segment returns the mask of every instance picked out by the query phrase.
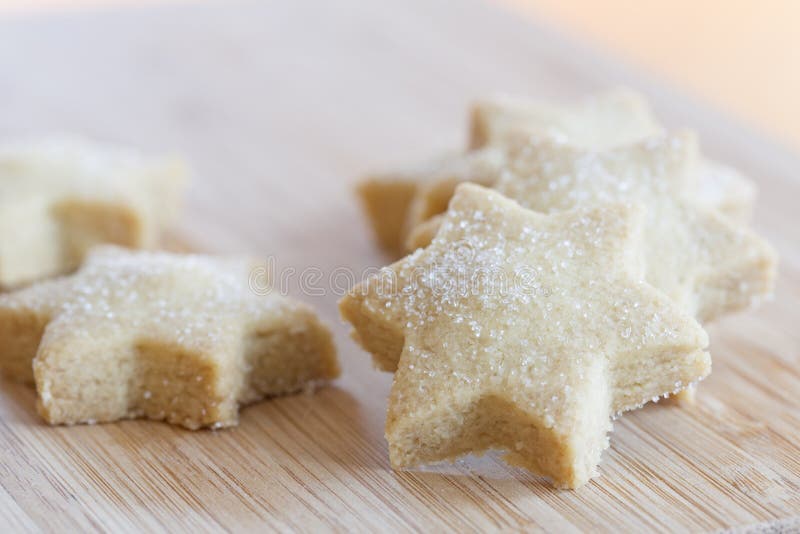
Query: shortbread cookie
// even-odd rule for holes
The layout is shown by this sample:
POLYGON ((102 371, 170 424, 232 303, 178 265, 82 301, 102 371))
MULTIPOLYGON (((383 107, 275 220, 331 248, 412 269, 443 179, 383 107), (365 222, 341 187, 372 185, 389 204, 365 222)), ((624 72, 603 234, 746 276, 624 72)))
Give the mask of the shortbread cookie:
MULTIPOLYGON (((561 106, 550 103, 538 103, 503 97, 479 102, 473 108, 470 126, 470 143, 474 149, 496 143, 521 129, 527 134, 535 124, 540 135, 551 135, 561 139, 569 136, 577 143, 587 143, 593 146, 610 146, 628 143, 659 132, 661 129, 642 98, 631 91, 620 90, 601 95, 576 106, 561 106)), ((418 168, 390 174, 372 176, 359 184, 358 193, 378 244, 383 250, 396 257, 407 252, 405 246, 409 232, 434 215, 444 212, 457 184, 465 181, 486 185, 494 184, 503 168, 505 156, 499 146, 452 154, 438 158, 418 168)))
MULTIPOLYGON (((503 150, 493 147, 440 157, 415 169, 388 174, 371 176, 359 184, 357 191, 378 244, 386 252, 396 257, 404 254, 408 233, 420 223, 446 210, 448 202, 457 184, 465 181, 486 185, 494 184, 502 171, 504 163, 503 150)), ((500 140, 521 128, 528 134, 535 123, 540 134, 574 138, 575 142, 588 143, 594 146, 609 146, 628 143, 659 132, 660 128, 641 97, 629 91, 620 90, 601 95, 576 106, 560 106, 550 103, 536 103, 510 98, 500 98, 479 102, 473 109, 471 121, 470 143, 476 148, 489 144, 500 144, 500 140)))
MULTIPOLYGON (((664 132, 644 97, 632 91, 621 89, 600 94, 583 102, 567 105, 503 96, 477 101, 472 108, 469 146, 475 150, 490 145, 503 145, 519 135, 546 137, 587 149, 600 150, 624 146, 664 132)), ((750 221, 756 194, 755 184, 736 170, 707 158, 702 158, 697 168, 696 199, 708 207, 717 209, 727 216, 743 222, 750 221)))
POLYGON ((161 228, 172 220, 177 212, 186 174, 182 162, 170 159, 147 159, 132 151, 70 138, 56 138, 35 142, 13 143, 0 146, 0 288, 17 286, 40 278, 68 272, 77 268, 89 247, 99 243, 111 243, 138 248, 155 246, 161 228))
POLYGON ((110 246, 94 248, 77 274, 44 282, 10 294, 0 295, 0 365, 5 373, 19 380, 35 379, 39 411, 49 424, 68 424, 111 421, 139 417, 166 421, 192 429, 236 425, 239 406, 267 397, 295 392, 319 381, 335 378, 339 372, 330 332, 307 306, 274 294, 260 296, 248 287, 252 264, 244 260, 150 252, 133 252, 110 246))
POLYGON ((476 149, 492 144, 503 144, 506 140, 520 132, 541 137, 547 137, 583 148, 603 149, 617 147, 638 141, 643 138, 662 133, 662 128, 642 96, 629 90, 619 89, 599 94, 586 100, 569 105, 558 104, 550 101, 538 101, 509 96, 498 96, 477 101, 471 110, 469 147, 476 149))
MULTIPOLYGON (((438 159, 420 169, 369 178, 359 186, 359 194, 378 242, 384 250, 396 256, 406 252, 409 233, 416 231, 418 225, 446 210, 448 201, 457 185, 462 182, 471 182, 489 186, 493 184, 503 170, 504 162, 503 146, 521 136, 546 137, 587 149, 602 150, 631 144, 651 136, 663 134, 663 130, 643 97, 629 90, 618 90, 600 94, 577 104, 566 105, 502 96, 476 102, 471 111, 469 151, 438 159)), ((747 222, 751 216, 756 194, 755 184, 736 170, 707 158, 702 158, 697 169, 695 200, 736 220, 747 222)))
POLYGON ((357 287, 340 302, 341 313, 354 327, 353 337, 371 353, 378 368, 396 371, 389 402, 386 430, 392 466, 406 468, 493 449, 503 449, 509 462, 550 478, 558 486, 576 488, 594 475, 602 452, 608 445, 611 416, 677 390, 708 375, 710 368, 706 334, 695 320, 643 280, 639 258, 641 211, 618 203, 548 215, 538 214, 477 185, 460 185, 433 244, 388 267, 357 287))
POLYGON ((498 179, 505 163, 504 149, 488 147, 484 150, 464 154, 460 153, 449 154, 417 168, 388 175, 376 175, 365 180, 359 184, 357 191, 378 243, 383 250, 398 257, 405 252, 405 242, 408 231, 421 222, 446 209, 456 183, 467 181, 490 185, 498 179), (425 189, 427 183, 436 184, 435 189, 425 189), (419 194, 420 189, 424 189, 425 194, 419 194))
MULTIPOLYGON (((508 139, 506 145, 491 145, 465 154, 459 157, 453 156, 450 162, 451 173, 443 174, 421 174, 417 176, 416 187, 411 200, 408 204, 405 227, 403 232, 406 253, 414 250, 414 244, 420 242, 420 234, 425 235, 431 227, 429 220, 445 211, 455 189, 460 183, 471 182, 486 186, 493 186, 506 170, 508 159, 506 152, 507 146, 517 144, 527 136, 523 134, 508 139)), ((717 211, 735 221, 748 222, 751 218, 757 190, 751 181, 732 168, 702 157, 696 167, 696 185, 693 196, 696 203, 717 211)))
MULTIPOLYGON (((776 274, 776 255, 769 245, 745 226, 734 222, 698 204, 693 198, 697 145, 694 135, 686 133, 672 136, 659 136, 627 147, 597 152, 581 149, 547 140, 528 139, 508 146, 508 165, 502 179, 493 188, 525 207, 539 212, 550 213, 611 201, 642 204, 646 208, 645 239, 644 247, 647 281, 662 291, 702 323, 747 307, 772 293, 776 274)), ((436 231, 430 224, 413 233, 411 245, 422 246, 436 231)))

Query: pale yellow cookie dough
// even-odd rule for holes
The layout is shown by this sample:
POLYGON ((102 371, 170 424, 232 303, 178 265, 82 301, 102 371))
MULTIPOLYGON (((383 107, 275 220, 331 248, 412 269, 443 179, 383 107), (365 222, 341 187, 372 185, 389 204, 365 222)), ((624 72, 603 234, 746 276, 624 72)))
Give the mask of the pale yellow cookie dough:
POLYGON ((140 417, 165 421, 192 429, 236 425, 239 406, 267 397, 295 392, 337 376, 339 371, 331 334, 308 306, 275 294, 259 295, 250 286, 251 262, 245 260, 127 250, 106 245, 92 250, 83 266, 73 275, 39 283, 17 292, 0 295, 0 369, 14 379, 36 382, 39 413, 51 424, 105 422, 140 417))
POLYGON ((148 159, 133 151, 73 138, 62 137, 0 145, 0 289, 18 286, 44 277, 66 273, 77 268, 87 250, 94 244, 109 243, 138 248, 155 247, 161 229, 177 215, 186 177, 184 165, 179 161, 171 159, 148 159))
POLYGON ((465 183, 458 188, 437 235, 431 245, 386 268, 356 288, 339 302, 343 317, 354 326, 353 337, 372 354, 378 368, 396 372, 389 401, 386 432, 393 468, 407 468, 494 449, 506 451, 506 460, 549 478, 558 486, 576 488, 595 476, 602 451, 607 447, 611 416, 682 388, 706 376, 710 370, 707 336, 696 321, 660 292, 644 282, 640 256, 643 211, 618 203, 548 215, 531 212, 497 193, 465 183))

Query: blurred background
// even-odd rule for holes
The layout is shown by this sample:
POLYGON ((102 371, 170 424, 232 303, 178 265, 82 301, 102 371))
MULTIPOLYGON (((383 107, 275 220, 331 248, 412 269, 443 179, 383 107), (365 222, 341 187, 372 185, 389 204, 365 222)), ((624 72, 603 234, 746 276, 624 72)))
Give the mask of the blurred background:
MULTIPOLYGON (((486 0, 502 3, 522 17, 533 17, 597 47, 611 52, 632 64, 766 133, 777 140, 796 149, 800 148, 800 49, 797 30, 800 19, 800 2, 793 0, 658 0, 644 2, 635 0, 486 0)), ((20 13, 127 4, 190 2, 194 0, 0 0, 0 16, 12 16, 20 13)))
POLYGON ((800 2, 793 0, 605 0, 598 2, 579 0, 502 0, 521 13, 547 21, 576 36, 592 41, 677 86, 798 148, 800 144, 800 43, 797 36, 800 19, 800 2))

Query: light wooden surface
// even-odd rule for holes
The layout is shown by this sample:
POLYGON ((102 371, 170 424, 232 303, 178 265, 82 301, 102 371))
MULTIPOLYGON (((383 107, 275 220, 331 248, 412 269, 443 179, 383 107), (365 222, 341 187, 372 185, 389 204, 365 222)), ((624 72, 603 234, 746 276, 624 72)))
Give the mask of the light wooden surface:
POLYGON ((5 382, 0 390, 0 523, 8 529, 163 530, 265 529, 366 531, 403 530, 707 530, 768 522, 774 527, 799 528, 800 500, 800 250, 798 158, 768 144, 728 121, 609 61, 495 7, 469 1, 454 12, 450 2, 417 0, 393 4, 354 0, 335 3, 305 0, 146 7, 6 20, 0 23, 0 136, 72 130, 156 150, 171 149, 185 153, 198 170, 178 236, 199 250, 276 255, 278 267, 320 267, 326 277, 338 266, 359 270, 381 264, 351 193, 352 184, 367 168, 388 167, 463 142, 464 111, 469 99, 495 90, 568 98, 611 85, 628 84, 647 92, 668 124, 698 127, 710 154, 740 166, 760 182, 757 224, 783 254, 777 299, 755 312, 727 319, 711 329, 714 373, 702 386, 694 409, 655 405, 619 419, 601 467, 602 476, 578 491, 555 491, 540 480, 489 457, 433 471, 391 472, 383 435, 384 410, 391 377, 372 370, 367 356, 353 345, 336 316, 336 294, 304 295, 334 325, 345 375, 315 395, 277 399, 245 409, 238 429, 192 433, 159 423, 133 422, 90 427, 48 428, 35 416, 33 391, 5 382))

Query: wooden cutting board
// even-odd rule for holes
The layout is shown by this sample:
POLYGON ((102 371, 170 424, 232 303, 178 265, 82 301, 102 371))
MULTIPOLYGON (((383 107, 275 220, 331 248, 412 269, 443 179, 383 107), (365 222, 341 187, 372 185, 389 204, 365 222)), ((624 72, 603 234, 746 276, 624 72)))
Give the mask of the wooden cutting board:
POLYGON ((55 429, 43 425, 34 411, 34 391, 8 382, 0 388, 0 514, 1 530, 190 530, 241 529, 376 531, 391 530, 706 530, 768 522, 773 529, 800 529, 800 281, 799 158, 725 118, 600 55, 495 7, 479 3, 415 0, 392 4, 362 0, 301 2, 225 2, 79 12, 0 21, 0 136, 58 131, 73 132, 186 155, 197 170, 177 236, 196 250, 275 256, 278 268, 320 268, 326 277, 338 267, 360 270, 386 262, 376 251, 351 191, 354 181, 367 169, 388 168, 464 144, 465 109, 472 98, 498 91, 568 99, 614 85, 630 85, 647 93, 667 125, 697 127, 710 155, 737 165, 760 182, 757 226, 783 255, 776 299, 759 310, 727 319, 711 328, 714 373, 700 388, 697 407, 686 409, 656 404, 619 419, 600 469, 602 476, 577 491, 557 491, 530 474, 505 466, 494 456, 425 472, 392 472, 383 433, 385 402, 392 377, 373 370, 368 357, 351 342, 336 315, 336 291, 301 294, 297 277, 289 284, 295 294, 313 304, 335 328, 344 377, 317 394, 277 399, 244 409, 239 428, 216 432, 191 432, 149 421, 55 429))

